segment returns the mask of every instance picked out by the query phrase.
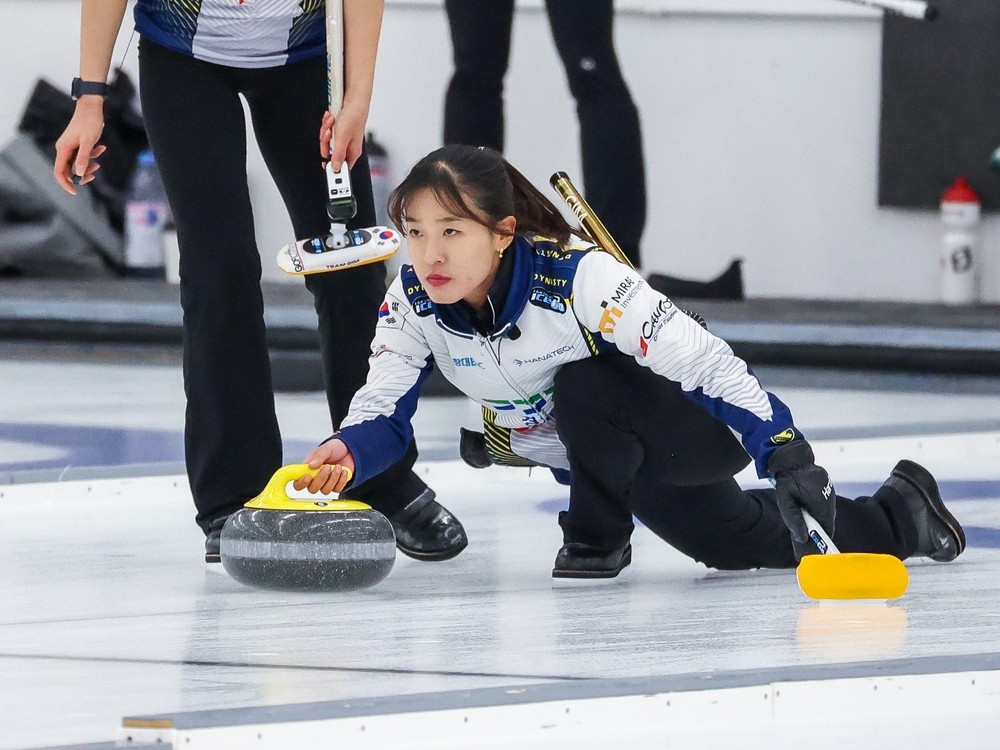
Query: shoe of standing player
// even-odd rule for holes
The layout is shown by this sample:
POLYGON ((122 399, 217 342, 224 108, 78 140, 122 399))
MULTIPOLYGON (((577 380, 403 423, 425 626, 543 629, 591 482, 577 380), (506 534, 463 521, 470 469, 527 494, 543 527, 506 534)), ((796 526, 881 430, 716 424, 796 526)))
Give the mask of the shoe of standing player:
POLYGON ((206 531, 205 552, 205 563, 217 563, 221 562, 220 548, 221 548, 221 536, 222 530, 229 517, 228 515, 213 520, 209 524, 206 531))
POLYGON ((469 543, 463 526, 447 509, 435 500, 435 492, 427 487, 418 497, 411 501, 400 511, 388 517, 396 536, 396 544, 398 549, 409 557, 424 561, 443 561, 453 558, 462 552, 469 543))

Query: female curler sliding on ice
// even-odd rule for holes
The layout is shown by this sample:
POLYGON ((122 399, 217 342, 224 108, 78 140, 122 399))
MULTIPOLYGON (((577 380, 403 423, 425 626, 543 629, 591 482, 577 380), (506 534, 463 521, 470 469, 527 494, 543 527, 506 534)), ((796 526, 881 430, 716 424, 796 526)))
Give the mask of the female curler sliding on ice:
POLYGON ((404 266, 381 305, 367 383, 355 396, 340 430, 304 459, 318 474, 297 479, 296 488, 330 492, 351 488, 338 464, 354 470, 354 484, 378 474, 406 454, 421 385, 435 364, 451 383, 482 406, 486 433, 478 463, 549 466, 570 487, 569 508, 558 515, 565 542, 555 558, 553 577, 612 578, 630 563, 633 516, 683 553, 715 569, 790 568, 810 549, 800 509, 807 509, 832 536, 841 552, 873 552, 951 561, 966 547, 963 529, 943 504, 934 477, 912 461, 900 461, 873 496, 850 500, 836 495, 826 471, 814 463, 813 450, 793 422, 789 409, 760 383, 726 343, 645 283, 642 277, 573 229, 550 202, 494 150, 448 145, 421 159, 389 198, 389 215, 406 236, 413 266, 404 266), (733 477, 751 461, 775 488, 742 491, 733 477))

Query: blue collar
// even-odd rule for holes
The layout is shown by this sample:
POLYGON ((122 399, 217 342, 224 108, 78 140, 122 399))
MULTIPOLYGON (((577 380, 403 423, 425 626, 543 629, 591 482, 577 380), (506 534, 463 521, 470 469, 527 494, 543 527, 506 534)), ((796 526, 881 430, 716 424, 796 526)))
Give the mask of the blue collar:
MULTIPOLYGON (((534 246, 525 238, 517 235, 505 254, 504 262, 510 261, 513 265, 508 281, 501 273, 488 292, 486 308, 491 304, 496 316, 486 336, 492 340, 502 337, 512 328, 527 304, 534 274, 534 246)), ((477 314, 466 302, 434 306, 438 324, 451 332, 468 337, 479 336, 472 317, 477 314)))

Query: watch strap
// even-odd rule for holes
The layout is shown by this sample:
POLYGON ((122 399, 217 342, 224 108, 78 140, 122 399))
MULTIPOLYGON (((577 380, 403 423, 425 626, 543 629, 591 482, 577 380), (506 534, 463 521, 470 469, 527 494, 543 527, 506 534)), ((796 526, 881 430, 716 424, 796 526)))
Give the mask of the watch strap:
POLYGON ((85 95, 98 95, 103 97, 107 97, 108 88, 108 84, 103 82, 85 81, 79 78, 74 78, 71 87, 71 96, 74 101, 85 95))

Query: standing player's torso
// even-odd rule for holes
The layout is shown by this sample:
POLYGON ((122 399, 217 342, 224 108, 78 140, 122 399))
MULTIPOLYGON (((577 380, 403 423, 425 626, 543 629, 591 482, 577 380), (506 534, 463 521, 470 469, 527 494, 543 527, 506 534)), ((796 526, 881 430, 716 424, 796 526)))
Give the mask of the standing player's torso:
POLYGON ((325 53, 325 4, 320 0, 138 0, 135 11, 136 26, 142 36, 155 43, 208 62, 235 67, 253 68, 272 67, 325 53))

